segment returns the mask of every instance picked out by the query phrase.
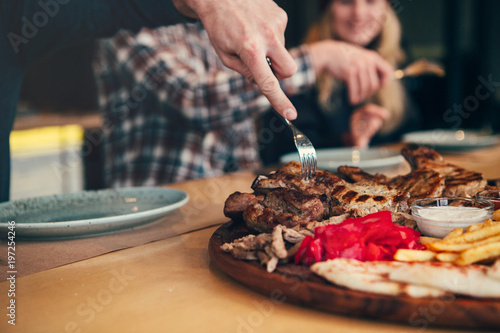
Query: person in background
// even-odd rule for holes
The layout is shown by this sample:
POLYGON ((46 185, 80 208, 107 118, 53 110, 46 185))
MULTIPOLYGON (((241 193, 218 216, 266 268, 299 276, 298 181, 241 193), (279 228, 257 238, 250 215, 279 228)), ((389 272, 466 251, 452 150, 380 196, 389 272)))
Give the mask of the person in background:
MULTIPOLYGON (((302 95, 293 97, 292 101, 300 113, 294 124, 310 138, 316 148, 347 146, 366 148, 370 144, 398 141, 402 133, 420 128, 420 120, 418 112, 409 101, 401 81, 393 78, 381 84, 379 74, 363 64, 368 57, 381 56, 387 64, 394 68, 401 64, 404 59, 404 53, 400 46, 401 30, 400 23, 388 0, 320 0, 321 15, 319 21, 311 27, 305 39, 306 44, 312 45, 331 44, 331 52, 325 56, 349 62, 344 73, 334 76, 327 73, 318 76, 315 88, 302 95), (371 89, 375 86, 379 86, 375 93, 367 98, 360 98, 364 91, 371 89)), ((265 147, 261 153, 264 163, 270 164, 278 161, 279 156, 295 149, 289 138, 289 133, 284 133, 276 136, 274 141, 265 147)), ((261 121, 264 127, 276 116, 267 113, 261 121)))
POLYGON ((0 123, 0 202, 8 200, 10 187, 10 161, 9 138, 12 129, 22 82, 27 67, 35 65, 38 60, 64 47, 94 38, 113 36, 121 27, 137 31, 143 26, 154 27, 186 22, 188 18, 202 20, 217 54, 225 65, 239 72, 257 84, 278 112, 291 119, 296 118, 295 110, 289 100, 280 89, 278 81, 267 64, 265 57, 271 58, 276 64, 274 70, 279 79, 291 76, 296 70, 295 63, 284 47, 284 32, 287 21, 286 13, 270 0, 72 0, 0 0, 0 7, 0 90, 2 94, 0 101, 0 108, 3 117, 0 123))
MULTIPOLYGON (((101 41, 96 56, 94 69, 98 88, 99 105, 104 119, 103 127, 104 171, 106 186, 114 187, 155 185, 205 177, 211 177, 234 171, 253 169, 260 166, 260 162, 255 119, 272 106, 257 86, 238 73, 224 66, 211 45, 209 36, 201 24, 181 24, 165 28, 143 29, 137 34, 127 31, 121 31, 111 39, 101 41)), ((332 41, 318 44, 304 45, 290 51, 298 70, 294 76, 281 81, 281 89, 290 96, 302 93, 315 86, 317 75, 326 72, 342 77, 350 62, 329 56, 332 41)), ((375 53, 370 57, 365 58, 362 66, 377 73, 378 82, 358 93, 357 99, 367 98, 384 81, 388 81, 394 69, 375 53)), ((286 127, 279 121, 275 121, 275 130, 284 131, 286 127)))

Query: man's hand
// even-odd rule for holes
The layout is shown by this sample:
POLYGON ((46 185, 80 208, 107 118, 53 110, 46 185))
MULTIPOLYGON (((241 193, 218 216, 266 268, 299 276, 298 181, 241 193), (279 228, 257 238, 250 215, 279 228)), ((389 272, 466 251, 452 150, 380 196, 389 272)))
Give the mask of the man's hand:
POLYGON ((296 118, 296 110, 279 86, 278 80, 292 76, 297 70, 297 65, 284 46, 284 33, 287 22, 287 14, 271 0, 172 0, 177 9, 184 15, 201 20, 219 57, 226 66, 240 73, 252 81, 256 83, 275 109, 286 118, 292 120, 296 118), (265 58, 270 57, 273 66, 272 71, 265 58), (273 74, 273 70, 277 77, 273 74))
POLYGON ((366 104, 366 105, 355 110, 351 116, 350 121, 350 133, 344 137, 345 145, 354 146, 360 148, 364 148, 368 147, 371 138, 379 131, 383 124, 384 120, 389 119, 390 113, 388 110, 380 106, 373 104, 366 104))
POLYGON ((376 52, 346 43, 332 40, 327 40, 310 44, 309 48, 315 70, 317 75, 326 72, 336 78, 345 82, 348 89, 350 104, 355 105, 360 103, 370 96, 394 77, 394 68, 376 52))

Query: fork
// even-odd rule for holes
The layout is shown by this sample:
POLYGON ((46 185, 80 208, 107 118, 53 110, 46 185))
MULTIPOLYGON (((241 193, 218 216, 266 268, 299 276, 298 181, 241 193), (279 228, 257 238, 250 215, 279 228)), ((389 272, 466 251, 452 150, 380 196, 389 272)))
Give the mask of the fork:
POLYGON ((408 65, 402 69, 397 69, 394 74, 397 79, 401 79, 404 77, 416 76, 426 74, 433 74, 437 76, 441 77, 445 76, 445 70, 439 64, 430 62, 425 59, 421 59, 413 62, 408 65))
MULTIPOLYGON (((314 147, 309 138, 298 129, 287 119, 280 114, 274 109, 273 109, 278 116, 284 123, 288 125, 292 132, 295 145, 298 151, 300 161, 301 165, 301 171, 302 179, 307 181, 315 176, 317 168, 317 156, 316 151, 314 147)), ((270 59, 267 56, 266 59, 271 69, 274 73, 270 59)))

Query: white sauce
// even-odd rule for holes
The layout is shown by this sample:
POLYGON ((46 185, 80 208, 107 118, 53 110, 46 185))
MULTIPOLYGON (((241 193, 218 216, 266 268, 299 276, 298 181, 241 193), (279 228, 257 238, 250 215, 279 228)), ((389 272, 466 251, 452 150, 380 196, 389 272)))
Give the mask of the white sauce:
POLYGON ((420 209, 418 214, 423 218, 436 221, 436 222, 449 223, 458 222, 479 223, 490 217, 490 212, 486 210, 480 208, 472 207, 463 207, 445 206, 440 207, 432 207, 420 209))
POLYGON ((418 214, 413 214, 420 230, 424 235, 436 237, 443 237, 456 228, 462 228, 464 229, 470 225, 481 223, 492 216, 490 211, 474 207, 464 207, 442 206, 440 207, 431 207, 419 209, 418 214))

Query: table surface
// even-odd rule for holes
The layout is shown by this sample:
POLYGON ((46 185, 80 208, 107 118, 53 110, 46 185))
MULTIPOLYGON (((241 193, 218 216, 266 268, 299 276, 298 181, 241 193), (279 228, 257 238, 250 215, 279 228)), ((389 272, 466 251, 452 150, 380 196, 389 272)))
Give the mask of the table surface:
POLYGON ((51 111, 42 111, 36 114, 19 116, 15 120, 13 128, 15 130, 23 130, 49 126, 62 126, 70 124, 77 124, 81 126, 85 129, 97 129, 101 127, 102 119, 98 110, 92 110, 84 113, 76 111, 61 112, 59 113, 51 111))
MULTIPOLYGON (((177 184, 169 186, 185 190, 199 203, 204 201, 212 204, 206 207, 217 210, 211 213, 210 226, 197 226, 197 230, 185 230, 182 234, 158 241, 114 252, 15 279, 15 298, 7 296, 13 285, 6 281, 0 283, 0 332, 240 332, 299 332, 324 331, 334 329, 338 332, 422 332, 421 327, 337 315, 290 304, 273 302, 270 298, 260 295, 232 280, 212 265, 208 256, 207 248, 210 237, 217 227, 213 227, 214 213, 221 224, 227 222, 222 212, 223 203, 229 194, 235 191, 250 191, 250 185, 255 176, 252 172, 177 184), (7 308, 10 299, 15 299, 16 309, 16 326, 8 325, 7 308)), ((500 178, 500 146, 461 154, 445 155, 446 160, 483 173, 489 178, 500 178)), ((443 328, 426 328, 426 332, 457 332, 443 328)), ((194 213, 202 217, 207 213, 202 204, 194 213)))

